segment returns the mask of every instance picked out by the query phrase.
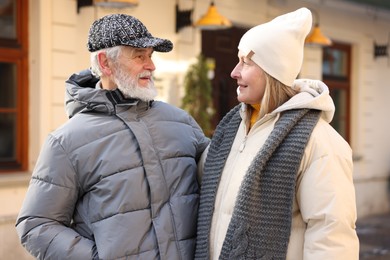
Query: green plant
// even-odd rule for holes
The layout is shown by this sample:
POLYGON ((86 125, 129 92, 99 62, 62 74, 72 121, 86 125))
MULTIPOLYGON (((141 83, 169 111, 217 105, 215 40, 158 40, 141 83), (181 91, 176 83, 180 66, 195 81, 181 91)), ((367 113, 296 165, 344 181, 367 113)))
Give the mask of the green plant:
POLYGON ((212 86, 211 81, 208 76, 209 68, 207 60, 202 54, 197 57, 197 62, 191 65, 188 69, 185 75, 184 82, 185 94, 182 100, 182 108, 191 114, 203 130, 206 136, 212 136, 213 129, 211 120, 214 113, 213 105, 212 100, 212 86))

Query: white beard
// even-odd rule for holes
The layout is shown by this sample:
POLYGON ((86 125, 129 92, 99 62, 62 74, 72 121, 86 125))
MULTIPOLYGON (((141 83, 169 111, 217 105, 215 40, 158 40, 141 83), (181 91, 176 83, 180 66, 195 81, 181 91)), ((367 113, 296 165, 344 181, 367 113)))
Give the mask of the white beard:
POLYGON ((126 98, 134 98, 139 99, 143 101, 150 101, 154 99, 157 95, 157 90, 155 87, 152 79, 146 86, 139 86, 137 82, 140 77, 151 76, 151 72, 144 72, 140 74, 135 78, 131 78, 131 76, 125 72, 122 68, 117 67, 113 75, 113 79, 118 88, 126 98))

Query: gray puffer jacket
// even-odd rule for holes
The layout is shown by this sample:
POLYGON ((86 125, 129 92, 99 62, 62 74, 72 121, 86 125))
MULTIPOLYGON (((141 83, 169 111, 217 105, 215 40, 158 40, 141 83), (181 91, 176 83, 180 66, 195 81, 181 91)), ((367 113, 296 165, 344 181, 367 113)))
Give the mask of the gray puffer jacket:
POLYGON ((182 110, 161 102, 142 102, 138 100, 124 99, 119 91, 110 91, 94 88, 97 81, 87 70, 74 75, 67 82, 67 110, 71 119, 61 127, 49 135, 43 146, 31 179, 30 185, 16 224, 17 231, 23 245, 30 253, 39 259, 170 259, 193 259, 199 191, 196 175, 198 159, 209 142, 193 118, 182 110))

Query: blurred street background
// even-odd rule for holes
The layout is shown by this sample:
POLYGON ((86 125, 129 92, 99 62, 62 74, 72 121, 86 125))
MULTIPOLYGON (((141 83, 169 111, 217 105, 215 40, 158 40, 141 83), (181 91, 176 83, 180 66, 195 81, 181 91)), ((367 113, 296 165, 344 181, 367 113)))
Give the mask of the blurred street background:
POLYGON ((359 237, 360 243, 360 260, 390 260, 390 212, 386 214, 375 215, 358 220, 357 225, 357 232, 359 237))

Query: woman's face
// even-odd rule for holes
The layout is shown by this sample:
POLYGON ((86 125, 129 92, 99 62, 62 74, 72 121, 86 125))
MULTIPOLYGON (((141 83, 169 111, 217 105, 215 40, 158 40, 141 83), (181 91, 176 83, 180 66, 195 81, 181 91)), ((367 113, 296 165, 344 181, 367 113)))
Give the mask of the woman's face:
POLYGON ((240 51, 238 54, 239 61, 231 73, 231 77, 237 80, 238 90, 238 96, 237 98, 239 102, 243 102, 247 104, 260 104, 263 97, 265 91, 266 81, 265 77, 264 72, 259 66, 250 59, 251 53, 245 57, 240 51))

